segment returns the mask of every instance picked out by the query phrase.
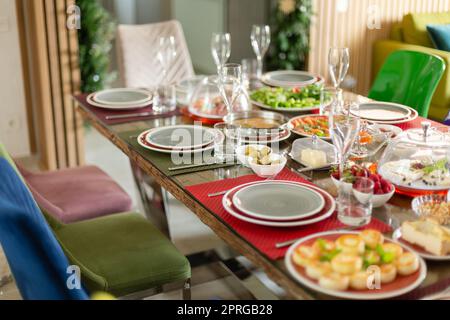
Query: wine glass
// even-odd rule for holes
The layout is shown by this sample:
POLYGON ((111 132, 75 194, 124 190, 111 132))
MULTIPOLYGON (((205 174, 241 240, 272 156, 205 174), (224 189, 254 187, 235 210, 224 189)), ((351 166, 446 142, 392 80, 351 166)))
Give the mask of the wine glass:
POLYGON ((263 59, 269 47, 271 39, 270 38, 270 27, 267 25, 253 25, 251 35, 251 42, 252 46, 257 58, 258 64, 258 69, 257 74, 258 78, 261 78, 263 69, 263 59))
POLYGON ((231 52, 231 37, 229 33, 213 33, 211 43, 211 50, 214 61, 217 67, 218 72, 219 74, 221 68, 228 60, 230 56, 231 52))
POLYGON ((340 87, 347 74, 349 67, 349 62, 350 58, 349 53, 349 48, 342 48, 332 47, 329 52, 329 70, 332 82, 336 90, 336 95, 339 103, 341 106, 342 95, 342 91, 340 87))
POLYGON ((331 138, 335 147, 336 147, 337 157, 339 164, 339 169, 340 177, 343 177, 346 162, 353 145, 358 137, 360 130, 360 119, 356 117, 349 116, 337 114, 335 112, 331 112, 329 116, 329 125, 331 138))
POLYGON ((242 87, 241 85, 242 81, 242 68, 240 64, 230 63, 223 65, 220 71, 218 81, 218 87, 221 94, 223 100, 227 108, 228 114, 233 112, 233 106, 237 99, 241 93, 242 87))
POLYGON ((157 58, 161 65, 163 70, 163 74, 162 83, 166 85, 167 77, 167 72, 169 67, 173 62, 177 56, 175 40, 175 36, 169 36, 165 37, 159 37, 159 46, 158 51, 157 58))

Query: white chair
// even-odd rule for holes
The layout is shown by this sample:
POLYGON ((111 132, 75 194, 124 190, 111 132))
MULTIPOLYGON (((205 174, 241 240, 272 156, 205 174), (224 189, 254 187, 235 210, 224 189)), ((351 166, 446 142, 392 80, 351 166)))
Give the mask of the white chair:
POLYGON ((163 36, 175 36, 177 55, 173 63, 169 68, 167 74, 167 79, 168 83, 176 83, 186 78, 192 77, 194 73, 192 64, 182 28, 181 24, 175 20, 165 22, 141 25, 119 25, 117 35, 118 65, 123 87, 154 87, 158 85, 162 82, 162 67, 157 58, 159 38, 163 36))

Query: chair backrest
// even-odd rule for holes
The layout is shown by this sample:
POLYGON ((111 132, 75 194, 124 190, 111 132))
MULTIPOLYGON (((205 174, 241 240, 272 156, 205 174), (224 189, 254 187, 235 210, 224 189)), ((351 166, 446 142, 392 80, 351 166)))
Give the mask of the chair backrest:
POLYGON ((386 60, 376 78, 368 96, 372 99, 381 101, 397 103, 409 106, 418 111, 419 115, 423 117, 427 117, 429 108, 433 95, 446 68, 445 62, 439 57, 421 52, 400 50, 393 52, 386 60))
POLYGON ((69 263, 67 259, 26 186, 12 166, 4 157, 0 157, 0 241, 17 285, 23 298, 35 300, 88 299, 86 292, 82 289, 69 289, 67 285, 69 275, 68 271, 69 263))
POLYGON ((154 87, 160 84, 163 79, 162 68, 157 58, 159 38, 163 36, 174 36, 176 44, 177 56, 175 60, 168 70, 166 80, 169 83, 175 83, 187 78, 192 77, 194 73, 191 60, 181 25, 178 21, 173 20, 168 22, 140 25, 118 25, 117 38, 118 62, 122 83, 126 87, 154 87))

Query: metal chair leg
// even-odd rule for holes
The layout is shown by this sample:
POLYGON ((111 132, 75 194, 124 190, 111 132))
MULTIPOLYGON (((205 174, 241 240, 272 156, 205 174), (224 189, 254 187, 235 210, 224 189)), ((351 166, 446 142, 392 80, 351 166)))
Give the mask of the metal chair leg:
POLYGON ((183 300, 191 300, 191 280, 190 278, 185 281, 182 291, 182 296, 183 300))

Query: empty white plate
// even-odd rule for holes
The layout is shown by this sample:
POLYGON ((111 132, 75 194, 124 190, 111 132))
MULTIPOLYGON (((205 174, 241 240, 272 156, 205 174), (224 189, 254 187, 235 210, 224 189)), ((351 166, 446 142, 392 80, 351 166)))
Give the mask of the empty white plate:
POLYGON ((271 86, 290 87, 302 87, 310 85, 315 83, 318 81, 318 77, 310 73, 304 71, 288 70, 284 70, 278 71, 269 72, 263 75, 262 80, 265 83, 271 86))
POLYGON ((411 110, 409 107, 398 104, 385 102, 371 102, 367 103, 360 104, 358 110, 351 110, 351 113, 356 116, 369 120, 382 121, 395 121, 404 119, 408 118, 411 114, 411 110))
POLYGON ((147 135, 146 140, 151 144, 159 148, 174 149, 185 149, 189 148, 194 149, 201 148, 214 142, 214 130, 209 128, 191 125, 176 125, 174 126, 157 128, 153 130, 147 135))
POLYGON ((261 219, 266 219, 276 221, 291 221, 297 219, 302 219, 316 214, 322 210, 325 204, 323 196, 318 192, 308 187, 295 184, 279 182, 266 182, 245 187, 239 190, 233 197, 233 203, 236 208, 250 216, 261 219))
POLYGON ((97 92, 92 97, 95 102, 106 105, 125 105, 123 106, 132 105, 137 105, 145 103, 149 103, 152 97, 151 93, 145 90, 128 88, 117 88, 113 89, 109 89, 97 92))

